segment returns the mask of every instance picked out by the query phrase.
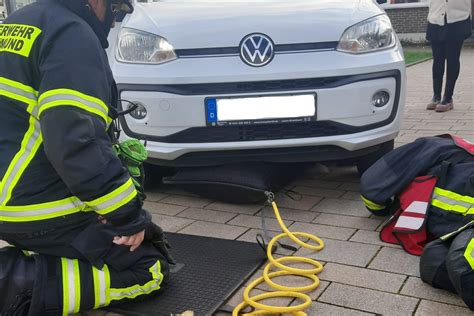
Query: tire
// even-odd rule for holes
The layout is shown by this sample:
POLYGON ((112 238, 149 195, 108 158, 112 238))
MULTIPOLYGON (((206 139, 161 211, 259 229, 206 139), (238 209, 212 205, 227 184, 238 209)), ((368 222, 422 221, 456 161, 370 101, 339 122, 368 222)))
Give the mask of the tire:
POLYGON ((358 158, 356 164, 359 175, 361 175, 377 161, 385 155, 394 149, 394 140, 392 140, 387 142, 380 144, 378 149, 374 152, 362 157, 358 158))

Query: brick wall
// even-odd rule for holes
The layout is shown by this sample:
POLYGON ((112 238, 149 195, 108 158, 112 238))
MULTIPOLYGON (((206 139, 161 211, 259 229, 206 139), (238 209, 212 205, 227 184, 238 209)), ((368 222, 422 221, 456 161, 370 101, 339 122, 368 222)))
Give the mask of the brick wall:
POLYGON ((426 31, 427 20, 428 12, 428 7, 416 7, 412 8, 386 8, 386 11, 391 20, 396 32, 399 34, 408 33, 425 33, 426 31))

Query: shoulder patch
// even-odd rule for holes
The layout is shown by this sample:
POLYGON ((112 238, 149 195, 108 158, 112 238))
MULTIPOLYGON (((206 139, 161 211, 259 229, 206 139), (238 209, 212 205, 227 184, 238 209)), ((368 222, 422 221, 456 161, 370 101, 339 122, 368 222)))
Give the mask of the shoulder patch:
POLYGON ((39 28, 32 26, 20 24, 0 24, 0 52, 7 52, 17 54, 25 57, 29 57, 33 46, 36 40, 41 33, 42 32, 39 28))

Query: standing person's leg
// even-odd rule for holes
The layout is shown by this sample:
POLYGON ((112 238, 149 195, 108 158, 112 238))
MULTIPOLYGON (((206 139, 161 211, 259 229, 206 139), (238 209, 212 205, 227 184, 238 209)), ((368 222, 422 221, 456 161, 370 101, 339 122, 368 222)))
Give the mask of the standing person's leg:
POLYGON ((447 77, 444 98, 448 100, 452 99, 454 92, 456 82, 459 76, 460 70, 460 57, 463 44, 463 41, 454 41, 452 42, 448 42, 450 48, 447 53, 447 77))
POLYGON ((427 109, 429 110, 433 110, 436 108, 437 104, 441 102, 441 98, 443 81, 444 71, 445 73, 446 55, 445 46, 443 42, 438 42, 432 41, 431 44, 433 56, 432 76, 433 90, 433 96, 432 101, 428 104, 427 109))
POLYGON ((463 41, 459 40, 448 40, 446 43, 447 72, 446 81, 445 92, 442 101, 436 108, 436 112, 444 112, 453 109, 454 105, 452 97, 454 92, 456 82, 459 76, 460 70, 460 56, 463 44, 463 41))

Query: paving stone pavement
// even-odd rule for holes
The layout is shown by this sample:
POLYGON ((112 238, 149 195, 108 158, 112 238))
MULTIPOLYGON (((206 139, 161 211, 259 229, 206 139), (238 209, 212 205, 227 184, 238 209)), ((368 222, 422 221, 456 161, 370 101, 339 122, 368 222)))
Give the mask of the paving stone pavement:
MULTIPOLYGON (((326 269, 320 274, 321 286, 311 294, 313 305, 307 311, 308 315, 466 315, 473 314, 457 296, 445 291, 432 288, 420 281, 418 267, 419 259, 404 252, 400 247, 379 242, 378 235, 383 219, 371 216, 358 198, 359 182, 355 167, 322 166, 318 164, 304 175, 293 182, 288 188, 300 192, 302 200, 294 201, 281 194, 276 197, 282 212, 282 217, 291 230, 311 232, 324 239, 326 248, 316 253, 298 248, 297 253, 320 259, 326 269)), ((248 205, 235 205, 202 198, 174 188, 158 187, 149 192, 145 207, 153 213, 153 218, 167 231, 238 240, 253 241, 260 228, 260 215, 265 206, 256 204, 248 205)), ((396 142, 396 147, 421 137, 452 132, 474 143, 474 49, 465 49, 462 54, 462 68, 454 99, 455 107, 453 111, 442 113, 424 110, 431 97, 431 60, 407 69, 407 93, 404 124, 396 142)), ((270 233, 278 233, 278 227, 270 208, 265 213, 270 233)), ((227 303, 233 307, 242 300, 241 288, 227 303)), ((275 299, 280 303, 286 305, 296 304, 290 299, 275 299)), ((262 284, 255 292, 269 291, 262 284)), ((294 284, 295 280, 288 277, 287 284, 294 284)), ((279 254, 289 254, 291 251, 283 251, 279 254)), ((5 244, 0 241, 0 247, 5 244)))

